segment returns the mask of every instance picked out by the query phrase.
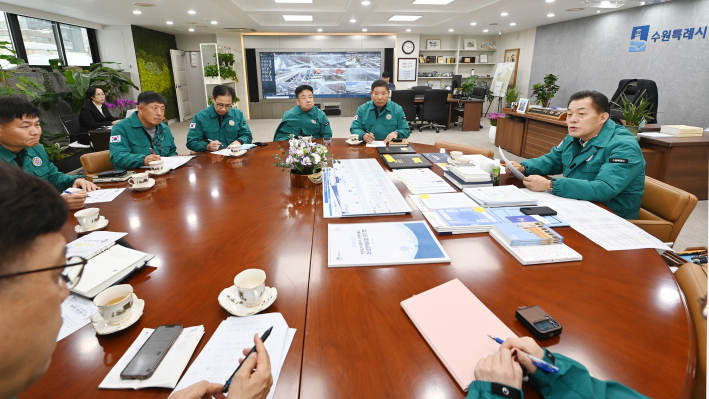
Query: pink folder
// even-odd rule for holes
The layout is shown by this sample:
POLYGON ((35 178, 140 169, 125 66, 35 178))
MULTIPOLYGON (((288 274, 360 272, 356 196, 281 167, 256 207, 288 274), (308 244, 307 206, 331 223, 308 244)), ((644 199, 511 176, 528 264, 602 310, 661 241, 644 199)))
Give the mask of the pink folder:
POLYGON ((489 334, 504 339, 517 336, 468 289, 457 278, 446 283, 401 302, 402 307, 425 339, 463 390, 467 392, 469 384, 475 379, 474 374, 475 367, 478 361, 498 351, 500 345, 487 336, 489 334))

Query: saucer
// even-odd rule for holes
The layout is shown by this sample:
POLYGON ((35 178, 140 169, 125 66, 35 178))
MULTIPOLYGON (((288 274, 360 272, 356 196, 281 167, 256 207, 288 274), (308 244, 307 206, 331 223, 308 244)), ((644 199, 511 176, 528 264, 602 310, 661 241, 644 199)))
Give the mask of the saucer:
POLYGON ((141 186, 139 187, 132 185, 131 186, 129 182, 129 187, 134 191, 138 192, 145 191, 151 188, 155 185, 155 180, 151 178, 149 178, 148 183, 146 186, 141 186))
POLYGON ((346 139, 346 143, 349 145, 353 145, 352 146, 361 144, 362 142, 362 140, 353 141, 347 140, 346 139))
POLYGON ((100 230, 106 227, 109 221, 104 216, 100 216, 99 221, 98 219, 97 225, 91 228, 85 228, 80 225, 75 226, 75 232, 78 233, 85 233, 100 230))
POLYGON ((153 171, 151 168, 150 173, 151 175, 160 176, 165 174, 169 172, 172 169, 163 167, 164 168, 158 171, 153 171))
POLYGON ((98 335, 106 335, 121 331, 133 325, 142 315, 144 311, 145 301, 137 298, 134 292, 133 295, 133 309, 130 317, 115 325, 111 325, 104 321, 95 323, 92 321, 91 323, 98 335))
POLYGON ((241 150, 236 153, 231 153, 228 155, 226 156, 234 157, 238 157, 243 155, 248 151, 246 150, 241 150))
POLYGON ((269 287, 265 287, 265 289, 262 300, 258 305, 251 307, 244 306, 238 297, 235 286, 232 286, 225 289, 219 294, 218 299, 219 304, 232 315, 239 316, 249 316, 260 312, 268 308, 277 299, 277 292, 276 288, 269 287))

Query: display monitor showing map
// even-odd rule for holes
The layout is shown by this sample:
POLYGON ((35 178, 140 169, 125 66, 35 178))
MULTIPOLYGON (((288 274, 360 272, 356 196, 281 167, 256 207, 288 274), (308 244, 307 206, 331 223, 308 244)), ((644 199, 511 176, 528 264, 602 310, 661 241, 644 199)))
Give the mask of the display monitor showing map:
POLYGON ((381 76, 381 52, 260 52, 262 91, 263 99, 295 98, 295 90, 299 85, 307 84, 313 87, 315 97, 370 97, 371 84, 381 76))

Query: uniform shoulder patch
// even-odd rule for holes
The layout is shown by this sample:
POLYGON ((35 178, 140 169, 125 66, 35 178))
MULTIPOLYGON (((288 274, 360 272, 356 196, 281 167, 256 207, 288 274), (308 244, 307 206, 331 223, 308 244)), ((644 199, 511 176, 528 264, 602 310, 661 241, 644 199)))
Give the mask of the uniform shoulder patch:
POLYGON ((355 115, 354 118, 354 120, 358 120, 358 115, 355 115))
POLYGON ((190 123, 189 128, 190 129, 195 129, 196 127, 196 123, 190 123))
POLYGON ((323 126, 327 126, 331 123, 328 122, 323 126))
POLYGON ((32 164, 36 167, 38 167, 42 165, 42 159, 39 157, 34 157, 32 160, 32 164))
POLYGON ((610 158, 609 161, 611 163, 619 163, 628 164, 628 159, 614 158, 610 158))
POLYGON ((115 136, 110 136, 110 143, 122 142, 121 141, 121 136, 119 135, 113 135, 115 136))

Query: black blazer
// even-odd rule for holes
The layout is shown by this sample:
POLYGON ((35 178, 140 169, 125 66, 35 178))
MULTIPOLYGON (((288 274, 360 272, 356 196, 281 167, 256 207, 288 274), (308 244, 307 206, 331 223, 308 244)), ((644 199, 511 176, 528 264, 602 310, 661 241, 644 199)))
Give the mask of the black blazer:
POLYGON ((93 101, 89 100, 82 106, 80 113, 80 132, 86 132, 90 130, 97 129, 102 126, 108 126, 114 121, 118 119, 111 115, 108 108, 105 103, 101 105, 103 113, 99 112, 93 101))

